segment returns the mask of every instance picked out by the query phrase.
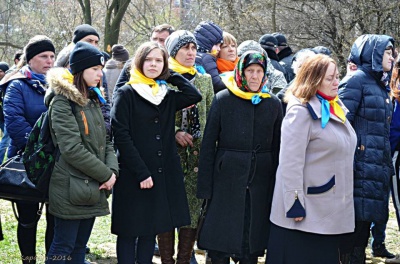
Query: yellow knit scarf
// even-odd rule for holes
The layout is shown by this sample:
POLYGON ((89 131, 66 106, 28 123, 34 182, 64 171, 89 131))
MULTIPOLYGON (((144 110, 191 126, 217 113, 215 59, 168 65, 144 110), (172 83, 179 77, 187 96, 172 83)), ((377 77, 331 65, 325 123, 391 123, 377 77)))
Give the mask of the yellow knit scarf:
POLYGON ((173 58, 171 57, 170 56, 168 60, 169 66, 169 68, 174 71, 180 74, 183 74, 188 73, 191 75, 195 75, 197 72, 196 68, 194 66, 190 67, 187 67, 182 65, 177 61, 173 58))
POLYGON ((72 84, 74 79, 74 77, 71 73, 69 69, 65 68, 63 74, 62 73, 61 77, 66 80, 70 83, 72 84))
POLYGON ((271 98, 270 94, 261 92, 261 91, 257 93, 249 92, 245 92, 239 89, 234 79, 234 77, 233 72, 228 72, 220 75, 222 80, 226 86, 232 93, 241 98, 247 100, 252 100, 254 96, 258 96, 262 98, 271 98))
POLYGON ((152 90, 153 95, 155 95, 158 93, 159 89, 159 84, 153 79, 149 78, 145 76, 134 67, 133 67, 130 72, 130 78, 127 84, 146 84, 150 86, 152 90))

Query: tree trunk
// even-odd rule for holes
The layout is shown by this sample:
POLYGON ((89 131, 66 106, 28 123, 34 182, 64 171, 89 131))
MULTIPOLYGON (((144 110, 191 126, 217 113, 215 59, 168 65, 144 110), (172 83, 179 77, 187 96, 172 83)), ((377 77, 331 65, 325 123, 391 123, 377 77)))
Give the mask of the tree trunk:
POLYGON ((79 5, 80 4, 84 17, 85 24, 87 24, 91 25, 92 23, 91 9, 91 5, 90 0, 78 0, 79 5))
POLYGON ((125 13, 129 4, 130 4, 131 0, 113 0, 110 6, 107 10, 105 21, 104 47, 104 50, 110 53, 112 45, 117 44, 119 39, 120 30, 120 26, 125 13))

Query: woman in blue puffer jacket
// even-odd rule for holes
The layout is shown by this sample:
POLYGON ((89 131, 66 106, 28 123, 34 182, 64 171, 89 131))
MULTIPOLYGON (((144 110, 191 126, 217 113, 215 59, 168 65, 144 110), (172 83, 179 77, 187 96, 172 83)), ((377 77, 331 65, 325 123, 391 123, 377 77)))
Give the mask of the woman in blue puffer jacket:
POLYGON ((212 22, 207 22, 203 21, 197 25, 193 33, 196 39, 197 43, 197 53, 195 61, 196 65, 204 68, 205 72, 199 72, 202 74, 206 73, 210 74, 212 78, 213 88, 215 93, 227 88, 223 82, 219 74, 216 62, 220 49, 220 47, 223 42, 223 33, 220 27, 212 22))
MULTIPOLYGON (((50 39, 46 36, 38 35, 29 40, 28 44, 24 47, 24 53, 16 71, 4 77, 0 85, 5 90, 4 107, 5 122, 9 135, 11 139, 8 151, 8 157, 12 157, 25 148, 27 137, 31 130, 37 120, 47 109, 44 103, 44 97, 47 86, 46 77, 46 72, 53 66, 55 59, 55 49, 50 39)), ((36 238, 37 224, 29 229, 26 224, 34 223, 37 219, 37 212, 39 208, 39 204, 35 202, 23 201, 16 201, 19 218, 17 234, 19 246, 23 263, 36 263, 36 238)), ((46 235, 46 252, 48 251, 53 237, 54 221, 53 216, 48 213, 46 215, 47 224, 46 235)))
POLYGON ((351 49, 349 60, 357 65, 357 70, 346 76, 341 82, 339 88, 339 96, 349 111, 347 118, 351 123, 357 135, 357 146, 354 159, 354 194, 356 225, 355 231, 344 239, 342 247, 342 254, 352 255, 352 263, 365 263, 365 249, 368 243, 371 223, 387 223, 389 213, 388 206, 390 187, 390 178, 394 173, 391 158, 391 150, 389 137, 392 114, 392 105, 389 95, 390 90, 388 84, 393 63, 394 41, 392 37, 384 35, 362 35, 356 40, 351 49))

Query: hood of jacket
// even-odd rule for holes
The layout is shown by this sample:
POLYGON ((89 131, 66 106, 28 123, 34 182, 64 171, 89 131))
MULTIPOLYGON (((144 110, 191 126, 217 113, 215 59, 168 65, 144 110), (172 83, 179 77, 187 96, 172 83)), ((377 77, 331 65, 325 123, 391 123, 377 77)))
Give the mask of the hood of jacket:
POLYGON ((394 40, 392 37, 385 35, 380 35, 366 34, 368 35, 363 35, 357 38, 352 47, 348 59, 357 65, 369 71, 378 72, 378 73, 383 72, 383 68, 382 63, 384 52, 390 41, 394 48, 394 40))
POLYGON ((61 95, 65 97, 69 100, 81 106, 83 106, 87 104, 89 100, 85 98, 77 88, 67 80, 62 77, 66 70, 65 68, 52 68, 47 72, 46 77, 49 87, 46 92, 45 99, 45 104, 48 108, 52 99, 57 95, 61 95))
POLYGON ((197 47, 198 51, 206 53, 210 52, 213 46, 219 43, 223 43, 223 37, 221 28, 217 25, 211 22, 202 22, 195 28, 194 33, 193 33, 196 39, 197 43, 197 47))

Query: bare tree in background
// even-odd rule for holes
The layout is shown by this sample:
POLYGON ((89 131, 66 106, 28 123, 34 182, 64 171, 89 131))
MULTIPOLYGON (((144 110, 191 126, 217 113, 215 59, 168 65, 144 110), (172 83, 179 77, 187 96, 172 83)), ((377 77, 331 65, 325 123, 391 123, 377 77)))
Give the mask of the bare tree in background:
POLYGON ((42 34, 49 36, 53 41, 58 51, 71 41, 74 29, 78 24, 87 23, 93 25, 99 32, 105 50, 117 43, 124 44, 131 53, 143 42, 149 40, 152 27, 164 23, 168 23, 179 29, 193 30, 200 21, 212 21, 236 37, 239 43, 248 39, 258 40, 261 35, 278 31, 283 33, 294 50, 321 45, 330 48, 339 62, 343 65, 353 42, 360 34, 388 34, 399 40, 400 34, 400 1, 386 0, 279 0, 173 0, 99 0, 0 0, 0 59, 9 61, 17 48, 22 48, 33 35, 42 34))

